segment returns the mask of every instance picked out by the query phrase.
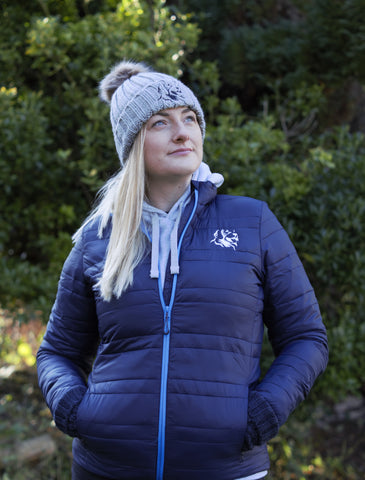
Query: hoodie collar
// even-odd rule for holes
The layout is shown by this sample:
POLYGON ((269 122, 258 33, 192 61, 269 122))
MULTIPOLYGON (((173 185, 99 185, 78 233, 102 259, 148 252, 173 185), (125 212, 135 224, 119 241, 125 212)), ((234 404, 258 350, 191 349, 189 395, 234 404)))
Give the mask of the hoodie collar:
POLYGON ((178 243, 178 230, 182 213, 185 207, 189 203, 191 192, 190 184, 186 191, 167 213, 145 202, 143 206, 142 229, 149 239, 152 245, 151 258, 151 263, 150 278, 160 278, 160 269, 164 274, 165 268, 165 264, 167 260, 169 253, 171 253, 171 261, 170 270, 171 274, 179 274, 178 251, 177 245, 178 243), (161 258, 163 265, 161 265, 161 258))

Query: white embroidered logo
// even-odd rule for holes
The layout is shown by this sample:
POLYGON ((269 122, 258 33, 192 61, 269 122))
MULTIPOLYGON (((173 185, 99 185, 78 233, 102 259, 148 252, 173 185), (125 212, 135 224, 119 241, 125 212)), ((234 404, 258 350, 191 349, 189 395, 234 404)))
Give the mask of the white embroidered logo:
POLYGON ((213 238, 210 243, 214 243, 215 245, 228 248, 232 247, 235 250, 238 245, 239 238, 237 233, 234 230, 233 232, 229 230, 225 229, 219 229, 214 233, 213 238))

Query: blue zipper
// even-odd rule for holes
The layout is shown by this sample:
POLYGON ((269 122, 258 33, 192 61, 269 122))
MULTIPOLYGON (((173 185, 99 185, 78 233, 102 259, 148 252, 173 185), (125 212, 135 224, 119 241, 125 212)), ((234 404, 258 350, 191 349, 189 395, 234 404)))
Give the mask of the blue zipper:
MULTIPOLYGON (((165 304, 160 278, 158 279, 160 300, 163 309, 164 317, 164 330, 162 357, 161 378, 160 400, 159 415, 158 446, 156 480, 163 480, 165 452, 165 438, 166 416, 167 386, 170 341, 171 319, 171 314, 176 292, 177 274, 173 274, 173 279, 172 290, 169 305, 165 304)), ((179 240, 178 247, 178 259, 180 252, 183 238, 194 215, 198 204, 198 193, 195 189, 195 201, 193 209, 179 240)))

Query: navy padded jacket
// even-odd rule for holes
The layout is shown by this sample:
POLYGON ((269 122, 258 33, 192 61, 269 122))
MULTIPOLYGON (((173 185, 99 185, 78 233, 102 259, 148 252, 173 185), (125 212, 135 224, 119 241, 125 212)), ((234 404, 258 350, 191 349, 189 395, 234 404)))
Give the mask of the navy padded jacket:
POLYGON ((134 283, 120 298, 105 302, 94 287, 101 274, 108 238, 108 230, 102 240, 97 237, 97 224, 85 227, 82 238, 73 248, 63 268, 57 296, 37 359, 40 386, 57 425, 64 432, 75 437, 73 444, 74 460, 84 469, 111 479, 204 480, 231 480, 267 469, 269 464, 265 442, 277 434, 279 427, 308 392, 319 374, 324 370, 328 359, 326 334, 314 293, 295 250, 286 233, 265 203, 250 198, 216 195, 216 188, 209 182, 195 183, 191 201, 183 213, 179 235, 180 275, 171 275, 168 267, 163 291, 159 290, 158 280, 149 278, 150 258, 149 253, 135 270, 134 283), (260 357, 265 323, 276 358, 268 372, 260 381, 260 357))

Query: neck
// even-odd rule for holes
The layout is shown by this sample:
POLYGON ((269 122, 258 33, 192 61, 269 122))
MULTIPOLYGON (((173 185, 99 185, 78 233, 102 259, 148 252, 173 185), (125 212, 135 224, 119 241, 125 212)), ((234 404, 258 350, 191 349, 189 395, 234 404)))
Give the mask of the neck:
POLYGON ((147 187, 147 193, 148 199, 150 204, 157 208, 166 212, 169 212, 172 207, 184 193, 189 185, 191 179, 190 179, 183 182, 181 181, 174 183, 170 182, 165 184, 164 182, 148 182, 147 187))

